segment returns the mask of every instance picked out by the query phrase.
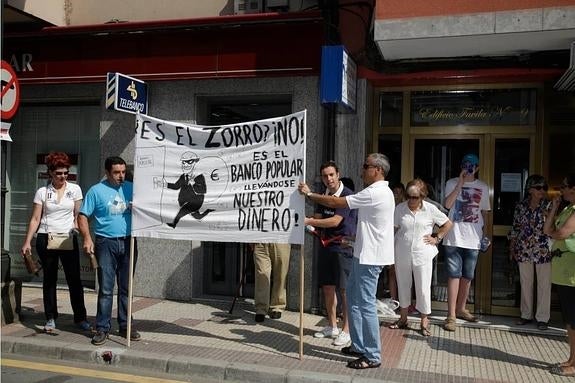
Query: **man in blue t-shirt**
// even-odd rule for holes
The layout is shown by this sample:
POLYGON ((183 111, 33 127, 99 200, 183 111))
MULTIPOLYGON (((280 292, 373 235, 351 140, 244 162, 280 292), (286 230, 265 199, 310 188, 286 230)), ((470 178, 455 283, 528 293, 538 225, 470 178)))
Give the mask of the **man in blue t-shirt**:
MULTIPOLYGON (((83 250, 88 254, 95 254, 98 264, 98 281, 99 285, 96 324, 96 333, 92 339, 92 344, 101 345, 105 343, 111 328, 111 318, 115 280, 118 278, 118 313, 117 317, 120 335, 126 337, 127 328, 128 287, 131 222, 131 207, 133 192, 133 184, 125 180, 126 174, 126 163, 121 157, 108 157, 105 162, 106 179, 91 187, 86 195, 79 213, 78 220, 79 228, 84 240, 83 250), (94 220, 95 245, 92 240, 88 220, 92 216, 94 220)), ((132 329, 130 340, 140 340, 141 336, 136 330, 132 329)), ((135 247, 133 256, 137 258, 137 251, 135 247)))
MULTIPOLYGON (((350 342, 349 328, 345 290, 348 277, 351 271, 352 260, 353 256, 352 247, 344 244, 345 240, 354 239, 356 233, 357 217, 357 211, 346 208, 332 208, 318 204, 314 217, 305 217, 305 224, 318 228, 322 238, 322 245, 318 254, 318 282, 323 291, 328 321, 328 326, 313 335, 317 338, 335 338, 332 345, 345 346, 350 342), (337 325, 337 287, 340 291, 343 317, 343 324, 341 332, 337 325)), ((352 194, 352 190, 344 186, 340 178, 339 170, 335 162, 329 161, 321 165, 320 170, 322 181, 326 189, 324 194, 342 197, 352 194)))

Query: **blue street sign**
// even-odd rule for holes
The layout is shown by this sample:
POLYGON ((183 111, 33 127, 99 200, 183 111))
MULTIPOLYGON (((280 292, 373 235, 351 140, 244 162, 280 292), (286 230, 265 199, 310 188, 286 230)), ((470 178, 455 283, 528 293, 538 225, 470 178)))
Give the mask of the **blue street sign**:
POLYGON ((355 111, 356 105, 356 93, 357 73, 356 64, 347 53, 341 44, 336 46, 322 46, 322 53, 320 82, 320 98, 322 104, 333 103, 344 106, 350 110, 355 111))
POLYGON ((148 91, 146 83, 135 78, 118 73, 107 73, 106 107, 109 109, 113 107, 116 110, 136 114, 136 113, 147 114, 148 104, 148 91))

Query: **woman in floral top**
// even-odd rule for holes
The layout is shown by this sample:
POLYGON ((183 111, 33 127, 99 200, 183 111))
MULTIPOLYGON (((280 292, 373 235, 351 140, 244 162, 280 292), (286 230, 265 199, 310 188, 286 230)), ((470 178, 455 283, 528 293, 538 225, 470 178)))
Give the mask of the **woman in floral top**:
POLYGON ((537 307, 535 313, 535 318, 537 322, 537 327, 541 330, 546 330, 550 315, 551 279, 551 254, 549 250, 549 238, 543 231, 545 219, 550 207, 550 203, 546 198, 548 187, 543 176, 537 175, 532 175, 527 178, 525 185, 525 199, 517 204, 514 214, 513 228, 510 237, 510 258, 518 262, 520 275, 521 295, 521 302, 520 306, 521 316, 517 324, 524 325, 533 322, 534 270, 537 278, 537 307))

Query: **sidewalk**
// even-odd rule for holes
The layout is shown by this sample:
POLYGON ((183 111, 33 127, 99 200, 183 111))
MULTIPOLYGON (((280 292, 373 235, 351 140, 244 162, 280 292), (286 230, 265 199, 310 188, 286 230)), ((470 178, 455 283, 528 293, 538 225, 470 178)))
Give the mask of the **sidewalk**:
MULTIPOLYGON (((11 353, 59 359, 142 368, 179 375, 195 375, 222 381, 269 382, 438 382, 568 382, 569 378, 557 377, 548 372, 550 364, 566 360, 568 351, 565 333, 560 323, 552 324, 548 331, 539 331, 534 326, 524 327, 514 326, 514 318, 484 317, 476 324, 460 324, 455 334, 441 330, 442 316, 432 317, 431 337, 425 338, 420 335, 418 318, 412 317, 411 330, 392 330, 382 325, 381 331, 383 358, 382 368, 357 371, 345 367, 345 362, 350 359, 339 352, 340 348, 331 345, 331 340, 313 338, 313 333, 325 326, 325 318, 304 313, 304 358, 299 360, 299 312, 285 312, 280 320, 267 319, 259 325, 254 322, 253 305, 237 301, 233 314, 228 313, 231 301, 198 301, 189 303, 135 297, 133 305, 134 326, 142 335, 142 341, 132 342, 129 350, 125 340, 117 335, 117 323, 113 320, 114 329, 107 343, 99 347, 90 345, 90 335, 77 330, 73 324, 67 290, 58 290, 60 317, 57 321, 58 331, 54 336, 42 332, 44 321, 41 288, 24 286, 23 290, 21 322, 1 327, 2 356, 9 359, 11 353)), ((89 318, 93 323, 96 307, 96 295, 88 291, 85 295, 89 318)))

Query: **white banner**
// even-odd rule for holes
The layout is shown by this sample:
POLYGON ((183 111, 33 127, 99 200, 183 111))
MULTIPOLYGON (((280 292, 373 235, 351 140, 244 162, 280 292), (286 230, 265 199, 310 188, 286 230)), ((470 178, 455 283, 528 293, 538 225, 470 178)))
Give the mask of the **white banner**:
POLYGON ((305 179, 306 111, 286 116, 264 120, 219 126, 201 126, 162 120, 143 115, 136 116, 136 150, 134 164, 134 187, 132 225, 132 236, 145 237, 222 242, 262 242, 304 244, 304 199, 297 191, 298 183, 305 179))

